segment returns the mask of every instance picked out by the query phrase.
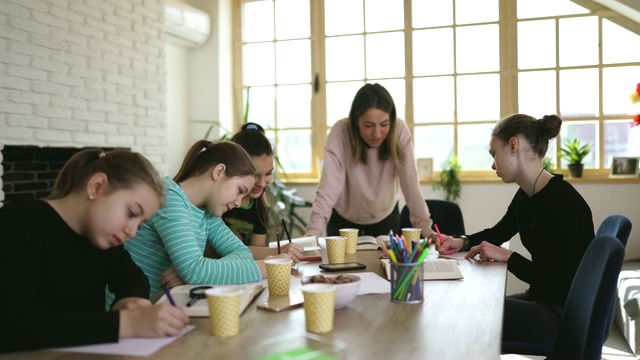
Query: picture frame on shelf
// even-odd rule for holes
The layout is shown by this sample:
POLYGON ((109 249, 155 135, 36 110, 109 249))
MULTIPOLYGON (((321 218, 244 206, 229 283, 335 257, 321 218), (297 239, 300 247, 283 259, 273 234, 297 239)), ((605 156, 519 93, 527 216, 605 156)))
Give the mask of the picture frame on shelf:
POLYGON ((430 180, 432 179, 433 169, 433 159, 431 158, 418 158, 417 161, 418 178, 421 180, 430 180))
POLYGON ((636 157, 613 157, 612 160, 610 177, 638 177, 639 171, 639 164, 640 158, 636 157))

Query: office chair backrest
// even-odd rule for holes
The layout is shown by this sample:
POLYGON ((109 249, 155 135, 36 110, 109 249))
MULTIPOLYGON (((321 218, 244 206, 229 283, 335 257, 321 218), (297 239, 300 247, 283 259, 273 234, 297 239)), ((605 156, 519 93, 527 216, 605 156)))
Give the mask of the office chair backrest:
MULTIPOLYGON (((456 234, 461 235, 465 234, 465 230, 463 216, 460 208, 457 203, 445 200, 429 199, 425 200, 433 221, 442 233, 450 235, 456 234)), ((405 205, 401 212, 401 217, 399 233, 401 233, 400 229, 407 227, 413 227, 410 221, 410 216, 408 207, 405 205)))
POLYGON ((596 236, 603 235, 607 235, 612 236, 616 238, 626 247, 630 233, 632 228, 632 224, 628 218, 622 215, 616 214, 609 216, 605 218, 597 229, 596 236))
MULTIPOLYGON (((623 215, 614 214, 605 218, 597 229, 596 236, 605 235, 613 236, 619 240, 625 248, 629 238, 632 227, 631 221, 623 215)), ((609 310, 608 319, 609 317, 609 330, 614 320, 615 312, 615 302, 609 310)), ((604 335, 605 340, 609 337, 609 332, 607 331, 604 335)))
POLYGON ((601 309, 610 309, 615 300, 616 282, 621 269, 624 256, 624 247, 620 241, 610 235, 599 235, 593 240, 587 249, 581 261, 573 281, 566 301, 557 339, 554 344, 550 359, 601 359, 604 336, 608 331, 611 325, 608 321, 608 312, 601 309))

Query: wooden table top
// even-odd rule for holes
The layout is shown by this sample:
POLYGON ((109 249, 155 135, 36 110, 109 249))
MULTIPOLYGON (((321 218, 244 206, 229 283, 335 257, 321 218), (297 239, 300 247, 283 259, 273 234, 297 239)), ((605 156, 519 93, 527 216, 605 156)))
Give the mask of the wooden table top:
MULTIPOLYGON (((506 264, 471 260, 457 260, 464 279, 458 280, 426 281, 424 285, 425 303, 413 305, 391 303, 389 294, 359 296, 345 308, 335 310, 334 331, 321 337, 340 340, 347 343, 346 359, 499 359, 506 278, 506 264)), ((268 294, 265 290, 241 317, 240 332, 238 336, 226 339, 211 337, 208 318, 192 318, 191 324, 196 325, 196 329, 153 354, 149 359, 248 359, 252 346, 269 338, 284 335, 306 335, 304 310, 299 308, 278 313, 274 313, 258 310, 255 304, 266 301, 268 294)), ((1 355, 2 359, 138 359, 134 357, 81 354, 46 351, 36 351, 1 355)), ((364 271, 375 272, 386 278, 380 263, 378 251, 361 251, 354 255, 348 255, 346 261, 358 261, 367 265, 364 271)), ((318 263, 308 263, 293 272, 295 276, 305 276, 319 273, 318 263)))

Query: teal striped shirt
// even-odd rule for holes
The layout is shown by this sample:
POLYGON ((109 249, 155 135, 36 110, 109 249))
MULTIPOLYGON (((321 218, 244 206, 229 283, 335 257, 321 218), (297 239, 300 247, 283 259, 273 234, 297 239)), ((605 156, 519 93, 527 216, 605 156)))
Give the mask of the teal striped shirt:
POLYGON ((171 267, 175 267, 180 277, 188 284, 218 284, 222 285, 251 283, 261 280, 262 276, 250 250, 231 231, 222 220, 195 206, 189 201, 182 188, 169 177, 165 177, 165 204, 138 231, 136 235, 124 245, 137 265, 142 269, 149 279, 152 294, 162 291, 160 280, 162 273, 171 267), (205 245, 208 240, 221 258, 211 259, 203 256, 205 245))

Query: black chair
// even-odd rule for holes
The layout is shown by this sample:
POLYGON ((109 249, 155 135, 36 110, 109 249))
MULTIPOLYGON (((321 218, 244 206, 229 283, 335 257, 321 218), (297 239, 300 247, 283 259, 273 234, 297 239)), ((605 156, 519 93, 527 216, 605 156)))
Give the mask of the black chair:
MULTIPOLYGON (((625 248, 632 228, 632 223, 628 218, 622 215, 614 214, 605 218, 597 229, 596 236, 603 235, 607 235, 615 237, 622 243, 625 248)), ((615 313, 615 302, 609 311, 609 330, 613 324, 615 313)), ((609 335, 609 332, 608 330, 604 337, 605 342, 609 335)))
MULTIPOLYGON (((439 230, 443 233, 449 235, 461 235, 465 234, 465 230, 463 216, 460 208, 457 203, 445 200, 428 199, 425 200, 433 222, 438 225, 439 230)), ((406 204, 401 211, 400 229, 398 229, 398 233, 401 233, 401 228, 413 227, 410 221, 409 210, 406 204)))
POLYGON ((601 359, 603 345, 605 341, 605 335, 610 330, 609 312, 601 309, 611 309, 615 301, 617 282, 624 258, 624 246, 617 238, 607 235, 599 235, 593 240, 587 249, 580 263, 568 294, 557 338, 553 344, 530 344, 519 342, 511 342, 503 341, 503 353, 512 353, 548 356, 549 359, 601 359))

